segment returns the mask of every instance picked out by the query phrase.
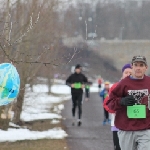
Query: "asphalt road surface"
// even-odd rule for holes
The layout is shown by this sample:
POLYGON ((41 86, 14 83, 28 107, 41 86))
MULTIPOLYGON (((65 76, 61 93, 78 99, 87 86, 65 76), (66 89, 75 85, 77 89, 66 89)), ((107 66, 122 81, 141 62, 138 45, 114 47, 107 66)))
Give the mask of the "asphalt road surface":
POLYGON ((63 118, 66 118, 63 120, 63 124, 68 135, 67 140, 68 145, 70 150, 113 150, 112 132, 111 132, 109 124, 104 126, 102 125, 103 117, 103 112, 102 101, 98 94, 99 93, 92 93, 89 101, 84 101, 83 99, 83 109, 82 122, 82 126, 78 127, 76 122, 76 126, 72 126, 72 116, 71 111, 72 105, 71 100, 66 102, 65 103, 65 108, 62 112, 63 118))

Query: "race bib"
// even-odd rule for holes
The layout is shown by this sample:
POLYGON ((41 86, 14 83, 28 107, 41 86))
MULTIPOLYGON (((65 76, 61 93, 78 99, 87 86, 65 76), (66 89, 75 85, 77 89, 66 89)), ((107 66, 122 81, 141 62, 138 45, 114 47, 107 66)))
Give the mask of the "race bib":
POLYGON ((74 83, 74 88, 76 89, 80 89, 81 87, 81 83, 74 83))
POLYGON ((146 118, 146 105, 135 105, 131 106, 127 106, 127 114, 128 118, 146 118))
POLYGON ((87 89, 89 89, 91 87, 87 85, 86 88, 87 89))

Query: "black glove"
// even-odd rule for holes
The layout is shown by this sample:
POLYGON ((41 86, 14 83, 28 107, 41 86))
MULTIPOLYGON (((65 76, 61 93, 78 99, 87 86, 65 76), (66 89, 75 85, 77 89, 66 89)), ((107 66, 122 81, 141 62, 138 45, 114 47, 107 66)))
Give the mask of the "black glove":
POLYGON ((128 106, 133 106, 136 102, 136 101, 132 95, 128 95, 128 96, 122 98, 120 102, 121 105, 128 106))

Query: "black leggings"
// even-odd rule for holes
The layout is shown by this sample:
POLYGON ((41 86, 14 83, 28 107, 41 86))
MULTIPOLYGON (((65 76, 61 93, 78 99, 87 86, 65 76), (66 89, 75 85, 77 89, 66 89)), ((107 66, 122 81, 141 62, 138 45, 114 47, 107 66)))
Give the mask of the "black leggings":
POLYGON ((85 97, 88 98, 90 97, 90 93, 89 89, 85 89, 85 97))
POLYGON ((109 119, 109 112, 105 110, 107 109, 104 108, 104 120, 109 119))
POLYGON ((78 105, 78 118, 81 119, 82 111, 82 93, 73 93, 72 96, 72 116, 75 117, 76 108, 78 105))
POLYGON ((121 150, 119 143, 119 140, 117 132, 119 131, 113 131, 113 140, 114 146, 114 150, 121 150))

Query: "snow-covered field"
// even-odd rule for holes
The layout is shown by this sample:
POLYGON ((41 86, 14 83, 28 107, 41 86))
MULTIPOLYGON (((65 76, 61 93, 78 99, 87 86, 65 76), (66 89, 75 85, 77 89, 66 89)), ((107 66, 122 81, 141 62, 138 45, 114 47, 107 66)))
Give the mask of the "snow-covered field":
MULTIPOLYGON (((53 85, 51 89, 52 93, 58 94, 58 97, 53 96, 47 94, 48 90, 48 89, 47 85, 43 84, 38 84, 33 86, 33 90, 32 92, 28 85, 26 86, 26 90, 24 99, 23 110, 21 114, 21 119, 24 121, 31 121, 45 119, 52 119, 51 124, 56 124, 60 122, 62 117, 61 114, 62 109, 64 109, 64 105, 61 103, 65 100, 69 100, 71 97, 70 93, 70 89, 67 85, 63 85, 64 81, 60 81, 58 85, 58 82, 57 85, 53 85), (51 113, 50 109, 51 110, 53 111, 51 113)), ((5 141, 13 142, 22 140, 26 140, 47 139, 62 139, 66 137, 67 135, 65 131, 60 128, 56 128, 50 129, 46 131, 31 131, 28 129, 21 129, 23 128, 15 129, 10 128, 6 131, 0 130, 0 142, 7 142, 5 141)), ((90 89, 91 92, 98 92, 98 90, 97 85, 93 85, 90 89)), ((14 124, 10 122, 11 127, 12 126, 16 126, 14 124)))

